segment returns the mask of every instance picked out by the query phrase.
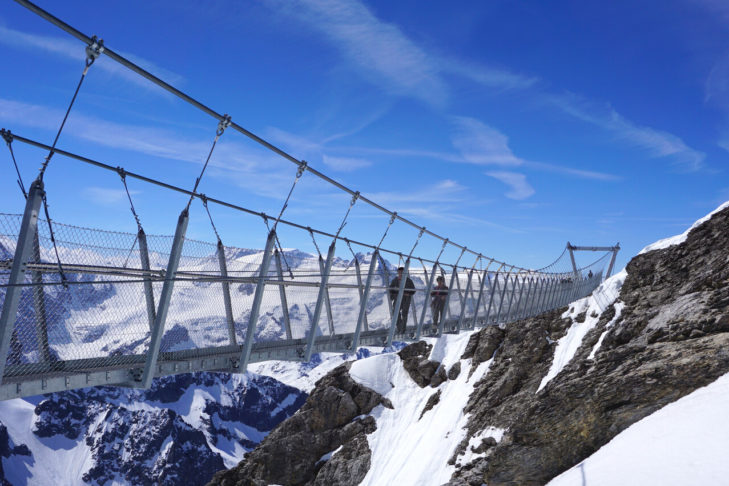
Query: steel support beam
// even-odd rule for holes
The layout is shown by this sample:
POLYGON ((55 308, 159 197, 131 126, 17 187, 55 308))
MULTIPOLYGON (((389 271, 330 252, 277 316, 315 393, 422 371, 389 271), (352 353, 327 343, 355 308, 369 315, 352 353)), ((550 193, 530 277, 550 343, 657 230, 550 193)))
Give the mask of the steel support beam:
POLYGON ((41 203, 45 194, 42 180, 38 179, 32 183, 29 191, 19 233, 12 266, 8 280, 8 285, 3 304, 2 313, 0 313, 0 383, 1 383, 8 357, 8 353, 15 325, 22 287, 18 285, 23 283, 26 267, 26 263, 33 250, 33 244, 37 229, 38 216, 41 203))
POLYGON ((159 354, 159 350, 164 331, 166 319, 174 286, 176 274, 182 254, 184 239, 189 220, 189 214, 187 209, 184 209, 179 216, 175 234, 173 241, 163 286, 160 296, 159 305, 151 333, 150 342, 145 365, 141 380, 141 386, 146 389, 150 387, 152 380, 155 375, 155 370, 159 354))
POLYGON ((612 250, 613 254, 611 258, 609 266, 606 274, 605 279, 607 279, 611 276, 614 265, 618 251, 620 250, 620 246, 618 242, 615 247, 612 250))
POLYGON ((250 359, 250 355, 253 344, 255 331, 260 311, 260 308, 264 294, 266 281, 268 277, 273 250, 276 239, 276 235, 275 230, 271 230, 268 235, 263 254, 251 310, 245 338, 239 361, 239 372, 245 372, 250 359))
POLYGON ((471 268, 468 275, 468 279, 464 297, 460 314, 459 318, 457 323, 456 332, 460 333, 463 322, 465 317, 466 307, 468 300, 470 291, 471 292, 473 272, 474 272, 474 268, 471 268))
MULTIPOLYGON (((478 314, 480 310, 480 306, 483 296, 485 288, 485 284, 488 279, 488 269, 493 260, 491 260, 484 271, 483 277, 479 276, 480 283, 479 284, 479 291, 478 296, 476 301, 474 317, 473 328, 480 327, 480 323, 478 320, 478 314)), ((486 322, 485 321, 480 322, 486 322)))
MULTIPOLYGON (((286 335, 288 340, 292 340, 292 333, 288 306, 285 288, 285 285, 279 285, 281 303, 282 307, 284 323, 286 335)), ((278 280, 283 283, 284 280, 280 253, 277 248, 274 253, 278 280)))
MULTIPOLYGON (((217 246, 217 250, 220 272, 222 279, 221 283, 222 287, 228 334, 229 338, 229 344, 233 345, 237 345, 235 326, 230 289, 228 278, 227 266, 225 254, 225 248, 220 239, 218 239, 217 246)), ((283 290, 283 286, 279 287, 284 291, 283 290)))
POLYGON ((153 290, 152 282, 150 276, 150 263, 146 235, 143 229, 140 228, 137 235, 137 240, 139 244, 140 254, 140 262, 145 274, 143 285, 145 296, 146 306, 150 331, 152 330, 155 322, 156 314, 153 290))
POLYGON ((573 251, 575 248, 569 243, 571 242, 567 242, 567 248, 569 251, 571 261, 573 270, 574 277, 577 278, 578 274, 578 270, 576 264, 573 251))
POLYGON ((311 359, 317 334, 319 328, 318 324, 320 319, 322 309, 327 293, 327 284, 333 261, 336 239, 331 244, 328 251, 326 262, 322 270, 321 281, 318 294, 307 343, 304 355, 304 359, 307 363, 311 359))
MULTIPOLYGON (((330 335, 334 335, 334 326, 333 317, 328 287, 325 288, 324 301, 326 306, 327 312, 327 318, 330 335)), ((325 264, 320 254, 319 259, 319 266, 321 274, 323 275, 325 271, 325 264)))
MULTIPOLYGON (((360 264, 358 260, 355 255, 355 269, 358 285, 358 290, 360 297, 360 302, 366 302, 366 298, 364 295, 362 278, 361 273, 361 268, 360 264)), ((368 322, 366 313, 365 312, 363 326, 364 324, 364 330, 369 330, 368 322)), ((376 262, 371 261, 371 265, 374 263, 376 266, 376 262)))
POLYGON ((496 317, 496 324, 500 324, 501 314, 503 308, 503 304, 507 289, 508 289, 508 284, 511 273, 513 266, 512 266, 507 273, 505 278, 506 279, 502 278, 502 286, 500 289, 500 300, 496 317))
MULTIPOLYGON (((509 299, 509 304, 506 312, 505 323, 512 322, 513 302, 514 304, 515 295, 517 291, 517 285, 519 285, 519 292, 521 292, 521 286, 519 283, 519 273, 517 272, 514 276, 511 293, 509 299)), ((521 296, 521 293, 518 294, 521 296)))
POLYGON ((441 316, 440 321, 438 326, 437 337, 441 337, 443 335, 445 324, 447 317, 445 316, 450 316, 450 302, 451 296, 453 292, 453 288, 455 279, 458 278, 457 271, 457 265, 454 265, 450 280, 443 311, 441 316))
POLYGON ((367 303, 378 260, 378 252, 376 249, 371 258, 368 274, 364 289, 361 295, 361 299, 359 313, 357 323, 353 337, 351 350, 355 353, 358 347, 362 328, 363 325, 367 326, 366 311, 367 303))

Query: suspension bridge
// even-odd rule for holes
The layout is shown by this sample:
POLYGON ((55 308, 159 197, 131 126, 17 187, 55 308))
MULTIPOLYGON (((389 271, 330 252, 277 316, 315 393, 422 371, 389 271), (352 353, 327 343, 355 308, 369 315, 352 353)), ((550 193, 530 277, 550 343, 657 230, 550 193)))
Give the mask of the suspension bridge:
POLYGON ((26 203, 23 214, 0 214, 0 400, 98 385, 148 388, 155 377, 198 371, 245 372, 249 363, 270 360, 309 361, 315 352, 355 352, 360 346, 390 346, 395 341, 411 341, 493 325, 504 325, 557 308, 590 294, 612 271, 619 246, 583 247, 569 244, 555 261, 542 269, 527 269, 490 258, 437 234, 361 195, 266 141, 106 47, 100 39, 86 35, 28 1, 15 1, 83 42, 87 57, 80 80, 51 146, 3 128, 0 132, 9 150, 10 160, 18 168, 13 146, 19 142, 48 152, 38 176, 26 189, 18 170, 18 182, 26 203), (103 54, 218 120, 217 130, 201 172, 191 190, 61 149, 56 145, 85 79, 95 60, 103 54), (270 215, 202 194, 197 190, 219 139, 228 130, 234 130, 296 165, 295 179, 278 215, 270 215), (118 173, 138 228, 136 234, 81 227, 53 221, 49 213, 43 176, 53 156, 66 158, 93 168, 118 173), (283 218, 297 182, 307 172, 352 196, 348 208, 335 234, 283 218), (131 178, 188 197, 178 217, 175 235, 146 235, 126 181, 131 178), (265 249, 253 250, 223 245, 209 208, 214 204, 264 221, 267 233, 265 249), (379 241, 355 241, 341 235, 352 207, 359 202, 389 215, 389 223, 379 241), (196 200, 203 205, 218 241, 211 243, 187 238, 190 205, 196 200), (277 230, 282 225, 310 236, 318 255, 282 248, 277 230), (383 247, 389 228, 395 223, 413 226, 419 233, 411 248, 383 247), (441 241, 440 254, 428 259, 416 252, 422 236, 441 241), (443 277, 447 285, 439 318, 433 316, 432 296, 436 291, 436 277, 443 277), (599 258, 579 268, 573 255, 579 251, 597 252, 599 258), (445 248, 456 249, 456 261, 441 261, 445 248), (402 262, 404 278, 395 279, 397 268, 391 261, 402 262), (331 242, 323 253, 317 240, 331 242), (336 255, 344 250, 351 258, 336 255))

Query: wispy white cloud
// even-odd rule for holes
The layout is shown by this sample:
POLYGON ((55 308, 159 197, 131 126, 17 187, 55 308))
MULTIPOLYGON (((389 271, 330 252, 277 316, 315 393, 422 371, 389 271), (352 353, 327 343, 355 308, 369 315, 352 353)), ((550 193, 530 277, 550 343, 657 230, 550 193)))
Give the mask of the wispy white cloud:
POLYGON ((429 55, 403 34, 397 26, 380 21, 368 8, 358 1, 350 0, 306 0, 297 2, 270 1, 269 5, 273 6, 278 13, 288 13, 328 37, 350 62, 384 89, 402 95, 410 95, 436 105, 444 105, 449 95, 449 90, 445 82, 440 77, 438 68, 429 55))
MULTIPOLYGON (((72 114, 65 127, 59 148, 63 148, 63 138, 72 137, 88 141, 101 146, 177 161, 202 164, 210 149, 212 138, 194 138, 157 127, 121 124, 86 115, 79 110, 72 114)), ((224 138, 218 144, 210 164, 211 171, 220 174, 254 194, 279 199, 281 194, 288 190, 295 168, 293 164, 273 154, 224 138)), ((10 128, 15 132, 22 135, 16 127, 30 127, 44 129, 54 134, 63 116, 63 111, 38 105, 33 105, 0 98, 0 121, 11 124, 10 128)))
POLYGON ((504 171, 495 171, 491 172, 486 172, 485 174, 498 180, 510 187, 510 191, 505 194, 509 199, 522 200, 534 195, 535 191, 527 181, 525 175, 519 173, 504 171))
MULTIPOLYGON (((83 62, 86 56, 85 47, 81 42, 67 38, 25 33, 5 26, 0 23, 0 43, 15 48, 27 50, 44 51, 55 56, 79 62, 79 71, 83 66, 83 62)), ((156 90, 161 94, 168 96, 167 92, 160 89, 155 85, 127 68, 103 56, 94 63, 94 67, 102 70, 131 82, 139 86, 156 90)), ((179 85, 184 82, 184 78, 180 75, 160 67, 152 62, 135 55, 118 52, 122 55, 146 70, 170 83, 179 85)))
POLYGON ((485 87, 497 90, 522 90, 531 88, 538 84, 539 78, 531 76, 519 75, 504 69, 500 69, 471 62, 459 60, 453 58, 441 57, 437 59, 440 67, 445 72, 463 77, 479 84, 485 87))
POLYGON ((580 178, 607 181, 618 181, 622 179, 621 177, 615 175, 601 172, 584 170, 540 162, 532 161, 524 161, 524 167, 551 172, 564 174, 580 178))
POLYGON ((390 205, 394 206, 405 203, 433 203, 435 204, 453 202, 459 202, 465 200, 466 187, 451 179, 445 179, 435 184, 413 191, 382 192, 365 194, 368 198, 386 206, 390 205))
POLYGON ((508 138, 502 133, 478 120, 467 117, 450 117, 454 129, 451 139, 453 144, 460 152, 464 160, 470 163, 484 165, 519 166, 523 164, 523 160, 515 156, 508 145, 508 138))
POLYGON ((670 133, 645 126, 640 126, 625 118, 608 105, 598 105, 573 94, 544 96, 545 100, 565 113, 578 119, 592 124, 610 132, 619 140, 645 151, 653 158, 659 158, 668 157, 676 168, 683 171, 697 171, 704 167, 705 154, 690 147, 679 137, 670 133))
MULTIPOLYGON (((82 196, 93 203, 108 206, 112 206, 127 199, 127 195, 125 191, 126 190, 92 186, 82 190, 82 196)), ((135 190, 130 190, 130 195, 134 196, 140 192, 135 190)))
POLYGON ((358 158, 336 157, 323 155, 322 162, 328 167, 335 171, 348 172, 369 167, 373 164, 365 159, 358 158))

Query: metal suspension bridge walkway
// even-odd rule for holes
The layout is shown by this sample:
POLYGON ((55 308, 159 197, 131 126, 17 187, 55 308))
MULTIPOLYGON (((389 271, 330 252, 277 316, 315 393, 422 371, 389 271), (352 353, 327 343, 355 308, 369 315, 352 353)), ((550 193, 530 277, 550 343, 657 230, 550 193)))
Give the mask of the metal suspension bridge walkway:
POLYGON ((149 387, 154 377, 197 371, 245 372, 249 363, 273 359, 307 361, 317 352, 355 352, 360 346, 390 346, 394 340, 409 341, 491 325, 503 325, 558 308, 589 294, 611 273, 619 246, 587 247, 568 245, 557 260, 543 269, 527 269, 492 259, 438 235, 385 208, 286 153, 105 47, 96 37, 88 37, 26 0, 16 1, 86 43, 87 60, 81 78, 52 146, 3 130, 1 134, 17 167, 12 144, 18 142, 49 151, 38 177, 26 191, 18 170, 18 181, 26 201, 24 214, 0 214, 0 400, 97 385, 149 387), (218 125, 212 146, 192 191, 55 147, 89 68, 100 55, 106 55, 217 119, 218 125), (120 175, 125 188, 127 177, 190 196, 179 216, 174 236, 146 235, 129 191, 125 191, 139 230, 134 234, 70 226, 50 220, 43 176, 54 154, 120 175), (277 217, 204 195, 197 190, 218 141, 229 127, 297 165, 294 182, 277 217), (352 199, 337 232, 332 234, 282 218, 297 181, 307 172, 350 194, 352 199), (219 205, 265 221, 268 237, 262 251, 224 246, 207 205, 219 205), (340 234, 355 203, 368 204, 391 217, 379 243, 354 241, 340 234), (190 205, 195 200, 202 202, 218 240, 214 244, 186 238, 190 205), (319 255, 283 249, 277 231, 279 224, 310 235, 319 255), (418 236, 410 250, 387 249, 382 246, 390 227, 398 222, 418 229, 418 236), (431 301, 437 276, 443 276, 448 285, 441 319, 434 323, 431 301), (439 255, 429 259, 414 252, 423 236, 442 241, 439 255), (577 267, 574 251, 594 251, 602 254, 587 266, 577 267), (398 259, 415 288, 406 288, 407 277, 392 286, 396 268, 389 259, 398 259), (456 261, 440 261, 445 248, 457 249, 456 261), (316 237, 332 240, 325 254, 319 251, 316 237), (352 258, 335 255, 345 247, 352 258))

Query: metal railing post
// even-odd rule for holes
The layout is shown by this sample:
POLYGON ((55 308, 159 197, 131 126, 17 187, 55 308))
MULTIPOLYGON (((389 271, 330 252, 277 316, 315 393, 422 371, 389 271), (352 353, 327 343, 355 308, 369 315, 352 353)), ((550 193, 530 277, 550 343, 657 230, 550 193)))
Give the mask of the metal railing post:
POLYGON ((364 290, 361 296, 361 300, 359 313, 352 344, 352 351, 355 352, 359 344, 360 335, 363 324, 366 325, 367 322, 366 317, 366 308, 372 283, 376 270, 378 259, 378 250, 375 250, 371 257, 370 266, 364 290))
POLYGON ((34 238, 36 234, 38 217, 41 202, 44 195, 44 189, 42 181, 38 179, 32 183, 28 195, 19 233, 12 265, 8 281, 8 285, 0 317, 0 384, 3 377, 13 332, 15 325, 22 289, 19 285, 23 283, 26 267, 26 262, 32 251, 34 238))
POLYGON ((276 239, 276 235, 275 230, 271 230, 268 235, 262 258, 261 266, 260 267, 253 301, 245 338, 239 361, 239 372, 245 372, 250 358, 254 337, 256 327, 264 294, 266 280, 268 277, 273 250, 276 239))
POLYGON ((458 269, 457 265, 454 265, 449 284, 448 291, 446 297, 442 314, 438 327, 437 336, 440 337, 443 335, 446 318, 446 315, 450 315, 450 302, 451 296, 453 292, 453 285, 456 278, 458 278, 457 271, 458 273, 458 269))
POLYGON ((534 287, 534 292, 533 294, 527 310, 527 317, 531 317, 537 314, 538 303, 541 296, 541 292, 543 287, 543 283, 538 275, 532 278, 532 284, 534 287))
MULTIPOLYGON (((355 255, 355 270, 357 278, 358 287, 358 291, 360 296, 360 302, 367 302, 365 297, 362 283, 361 268, 358 260, 355 255)), ((365 330, 369 330, 368 322, 366 313, 365 312, 363 325, 365 330)), ((371 265, 373 263, 371 260, 371 265)))
MULTIPOLYGON (((506 292, 508 288, 508 284, 511 272, 513 269, 513 265, 508 271, 505 278, 502 278, 502 288, 500 288, 500 300, 496 317, 495 323, 498 324, 500 323, 502 308, 503 310, 503 304, 506 292)), ((513 288, 512 291, 513 293, 513 288)))
POLYGON ((611 273, 613 269, 617 254, 620 249, 620 246, 619 241, 614 248, 613 253, 606 275, 605 274, 605 279, 608 279, 611 275, 611 273))
POLYGON ((335 249, 335 245, 336 239, 331 244, 328 251, 326 262, 322 270, 321 282, 316 303, 304 356, 304 359, 307 363, 311 358, 316 338, 316 334, 319 329, 318 325, 322 309, 327 293, 327 288, 329 274, 332 266, 335 249))
MULTIPOLYGON (((410 258, 408 258, 405 263, 401 278, 399 284, 397 296, 393 308, 393 312, 391 320, 391 324, 385 346, 387 347, 391 346, 394 336, 396 327, 399 317, 404 293, 405 285, 409 276, 408 272, 410 263, 410 258)), ((407 327, 407 322, 403 322, 404 326, 407 327)), ((389 285, 388 287, 388 293, 389 291, 389 285)))
MULTIPOLYGON (((288 340, 292 340, 292 332, 290 323, 290 319, 285 288, 284 284, 279 285, 280 293, 280 297, 282 308, 286 335, 288 340)), ((274 253, 277 273, 279 282, 284 282, 280 252, 276 249, 274 253)))
MULTIPOLYGON (((47 363, 53 360, 50 351, 48 337, 47 316, 43 283, 42 273, 36 270, 31 272, 31 276, 33 284, 33 294, 35 313, 37 344, 41 360, 47 363)), ((37 228, 35 229, 33 241, 33 263, 41 263, 40 249, 40 245, 37 228)))
POLYGON ((145 296, 148 319, 150 331, 152 330, 155 322, 156 314, 153 289, 150 272, 151 268, 150 263, 146 235, 142 228, 140 228, 137 235, 137 239, 139 244, 141 265, 145 275, 143 281, 143 285, 145 296))
MULTIPOLYGON (((504 265, 503 262, 494 273, 494 279, 493 284, 490 279, 487 271, 486 278, 488 279, 491 290, 490 295, 488 306, 486 310, 485 321, 486 325, 491 325, 491 320, 490 316, 496 288, 498 284, 498 277, 500 272, 504 265)), ((484 303, 485 307, 487 305, 484 303)))
POLYGON ((177 271, 182 253, 184 238, 189 220, 189 214, 187 208, 180 213, 171 249, 163 287, 160 295, 159 304, 154 323, 151 333, 150 342, 144 369, 141 379, 141 386, 144 388, 149 388, 155 373, 154 372, 157 363, 161 341, 164 333, 164 329, 177 271))
POLYGON ((493 261, 494 260, 490 260, 484 271, 483 279, 479 276, 480 281, 478 297, 476 301, 474 319, 473 326, 474 330, 478 325, 479 328, 478 314, 480 310, 480 306, 485 288, 485 284, 488 278, 488 269, 493 261))
POLYGON ((438 266, 437 260, 433 265, 432 271, 429 278, 425 293, 425 299, 424 304, 421 315, 416 332, 415 340, 419 340, 421 336, 422 330, 423 325, 428 306, 430 305, 431 299, 430 295, 433 288, 433 284, 437 270, 438 266))
POLYGON ((456 332, 460 333, 462 324, 465 316, 466 306, 468 302, 469 293, 470 293, 472 285, 472 280, 474 269, 475 268, 471 268, 468 275, 468 279, 462 306, 461 312, 457 323, 456 332))
POLYGON ((229 339, 229 343, 235 347, 237 344, 235 329, 235 325, 230 292, 230 287, 228 279, 227 266, 225 255, 225 249, 220 238, 217 243, 217 249, 219 264, 222 280, 222 286, 224 302, 229 339))
MULTIPOLYGON (((389 273, 385 262, 381 255, 380 256, 378 252, 378 256, 383 273, 383 280, 384 278, 383 287, 388 290, 390 282, 389 273)), ((386 295, 386 302, 391 318, 393 314, 392 303, 390 302, 389 295, 386 295)))
MULTIPOLYGON (((327 312, 327 319, 330 332, 330 336, 334 334, 334 325, 331 304, 329 296, 329 291, 328 287, 325 287, 324 302, 326 306, 327 312)), ((320 254, 319 259, 319 266, 321 274, 325 274, 325 264, 320 254)))
POLYGON ((517 284, 519 287, 519 300, 521 297, 521 292, 522 286, 519 282, 520 271, 514 275, 514 281, 513 281, 511 293, 509 299, 509 304, 506 313, 506 319, 505 323, 512 322, 512 318, 513 306, 515 295, 517 291, 517 284))

